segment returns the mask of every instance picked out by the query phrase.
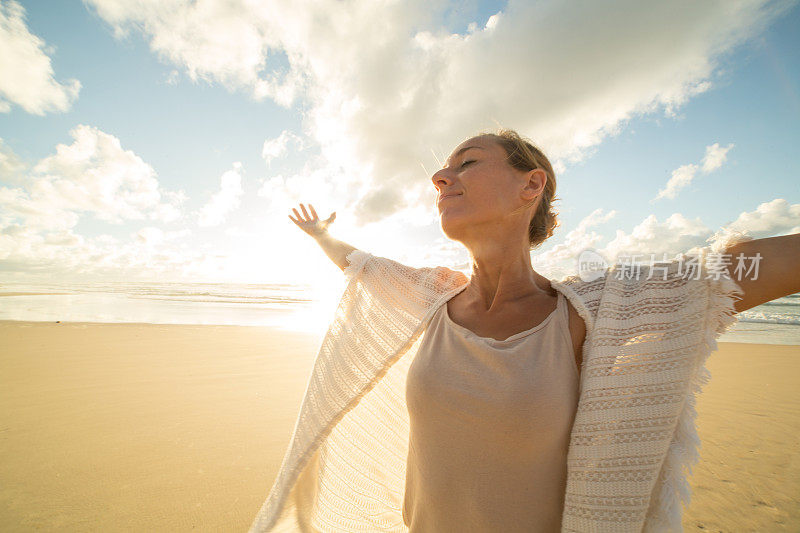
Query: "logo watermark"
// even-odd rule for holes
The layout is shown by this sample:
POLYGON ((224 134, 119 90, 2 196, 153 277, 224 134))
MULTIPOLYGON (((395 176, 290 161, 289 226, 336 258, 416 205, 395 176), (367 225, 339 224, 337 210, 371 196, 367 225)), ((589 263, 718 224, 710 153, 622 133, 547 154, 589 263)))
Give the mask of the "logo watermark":
POLYGON ((600 253, 593 249, 585 249, 579 254, 577 264, 579 277, 585 282, 593 281, 603 276, 605 271, 608 267, 608 263, 600 253))

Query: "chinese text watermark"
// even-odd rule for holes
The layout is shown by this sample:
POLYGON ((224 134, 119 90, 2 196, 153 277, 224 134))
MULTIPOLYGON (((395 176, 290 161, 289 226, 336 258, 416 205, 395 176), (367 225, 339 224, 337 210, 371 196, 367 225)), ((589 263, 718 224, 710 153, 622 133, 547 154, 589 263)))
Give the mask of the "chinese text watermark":
MULTIPOLYGON (((671 260, 665 252, 658 260, 655 253, 645 254, 619 255, 615 267, 611 271, 612 277, 619 280, 642 279, 658 279, 667 280, 669 276, 690 279, 701 279, 705 270, 704 279, 720 280, 723 276, 732 278, 738 281, 747 278, 754 280, 758 279, 759 266, 762 258, 760 252, 748 257, 742 252, 735 254, 710 252, 705 254, 705 263, 701 254, 680 254, 671 260)), ((591 281, 605 275, 610 265, 601 254, 591 249, 585 249, 578 256, 578 274, 583 281, 591 281)))

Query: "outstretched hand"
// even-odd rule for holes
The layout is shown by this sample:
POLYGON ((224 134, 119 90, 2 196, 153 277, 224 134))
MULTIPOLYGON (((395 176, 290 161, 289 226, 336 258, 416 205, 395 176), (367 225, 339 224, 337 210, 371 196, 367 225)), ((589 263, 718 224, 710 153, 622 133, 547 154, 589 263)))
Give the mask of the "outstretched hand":
POLYGON ((296 208, 292 208, 295 216, 289 215, 289 218, 301 229, 311 236, 315 238, 327 232, 327 228, 335 219, 337 213, 333 212, 328 219, 323 221, 319 219, 317 214, 312 205, 308 203, 311 214, 309 214, 302 202, 300 205, 304 215, 300 215, 296 208))

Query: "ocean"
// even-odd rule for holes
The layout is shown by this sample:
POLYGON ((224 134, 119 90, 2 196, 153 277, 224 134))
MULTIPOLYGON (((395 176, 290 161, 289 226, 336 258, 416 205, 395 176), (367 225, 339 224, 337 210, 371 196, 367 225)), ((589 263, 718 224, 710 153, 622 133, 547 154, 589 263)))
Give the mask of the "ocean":
MULTIPOLYGON (((324 333, 333 318, 344 284, 321 289, 299 284, 245 284, 116 282, 118 283, 48 284, 0 283, 0 320, 123 323, 188 324, 266 326, 320 334, 324 333)), ((800 345, 800 294, 794 294, 764 304, 737 315, 737 321, 717 342, 732 342, 800 345)))

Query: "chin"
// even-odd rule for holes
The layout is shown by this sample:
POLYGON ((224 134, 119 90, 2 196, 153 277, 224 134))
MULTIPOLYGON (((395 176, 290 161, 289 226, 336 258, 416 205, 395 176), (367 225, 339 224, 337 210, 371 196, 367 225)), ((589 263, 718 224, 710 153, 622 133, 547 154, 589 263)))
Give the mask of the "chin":
POLYGON ((443 232, 449 239, 461 242, 466 226, 462 221, 458 221, 442 216, 440 219, 440 226, 443 232))

